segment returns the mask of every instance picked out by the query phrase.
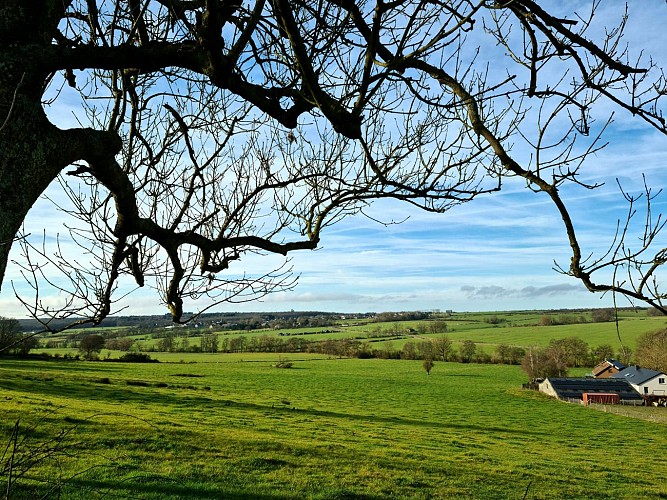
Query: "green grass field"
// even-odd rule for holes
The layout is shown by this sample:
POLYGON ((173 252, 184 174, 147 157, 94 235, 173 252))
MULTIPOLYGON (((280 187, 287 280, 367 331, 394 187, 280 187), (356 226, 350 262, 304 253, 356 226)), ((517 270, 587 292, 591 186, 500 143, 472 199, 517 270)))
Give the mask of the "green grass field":
POLYGON ((563 403, 520 388, 526 376, 515 366, 437 363, 428 377, 418 361, 331 359, 286 355, 295 360, 293 369, 275 369, 276 355, 194 355, 185 363, 138 364, 87 362, 0 360, 0 436, 7 442, 14 423, 20 419, 21 430, 34 427, 18 452, 45 442, 65 430, 61 453, 34 466, 19 480, 11 498, 34 498, 55 482, 64 480, 60 498, 270 498, 334 498, 598 498, 611 495, 621 498, 663 498, 667 496, 666 466, 667 426, 563 403))

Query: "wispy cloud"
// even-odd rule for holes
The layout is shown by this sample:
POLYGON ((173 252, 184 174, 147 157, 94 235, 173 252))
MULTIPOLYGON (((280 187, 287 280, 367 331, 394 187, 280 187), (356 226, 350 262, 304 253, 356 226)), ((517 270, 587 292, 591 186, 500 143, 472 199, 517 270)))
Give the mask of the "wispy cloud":
POLYGON ((521 288, 513 289, 500 286, 485 286, 481 287, 469 286, 465 286, 461 287, 461 291, 469 298, 495 299, 514 298, 528 299, 546 297, 551 297, 574 293, 582 293, 586 292, 585 288, 581 285, 569 284, 556 284, 558 285, 536 286, 528 286, 521 288))

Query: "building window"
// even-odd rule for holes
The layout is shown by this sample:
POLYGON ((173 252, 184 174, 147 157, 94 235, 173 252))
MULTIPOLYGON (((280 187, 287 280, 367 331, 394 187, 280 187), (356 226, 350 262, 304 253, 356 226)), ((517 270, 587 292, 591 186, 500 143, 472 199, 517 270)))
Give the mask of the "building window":
POLYGON ((659 384, 665 384, 665 378, 659 378, 658 381, 659 384))
POLYGON ((648 387, 644 387, 644 394, 648 394, 649 393, 649 389, 648 387))

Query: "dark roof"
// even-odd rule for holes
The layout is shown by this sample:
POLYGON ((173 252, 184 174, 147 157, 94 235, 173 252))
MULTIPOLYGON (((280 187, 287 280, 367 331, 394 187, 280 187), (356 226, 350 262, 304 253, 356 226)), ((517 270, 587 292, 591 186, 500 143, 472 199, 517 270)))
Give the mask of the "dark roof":
POLYGON ((583 378, 548 378, 549 382, 560 399, 567 398, 577 398, 582 399, 583 393, 614 393, 618 394, 621 400, 641 400, 642 396, 625 380, 611 377, 602 379, 587 377, 583 378))
POLYGON ((627 367, 624 364, 619 361, 612 358, 609 358, 605 360, 612 366, 616 369, 620 371, 627 367))
POLYGON ((614 374, 609 378, 623 379, 633 384, 639 385, 662 374, 661 372, 633 365, 626 368, 619 372, 614 374))

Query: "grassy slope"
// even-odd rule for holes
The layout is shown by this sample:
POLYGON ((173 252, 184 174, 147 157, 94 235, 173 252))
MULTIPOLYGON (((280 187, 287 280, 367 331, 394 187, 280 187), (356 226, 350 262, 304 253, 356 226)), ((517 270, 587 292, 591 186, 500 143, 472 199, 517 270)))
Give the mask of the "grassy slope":
MULTIPOLYGON (((667 447, 667 426, 568 405, 519 388, 524 376, 517 367, 437 363, 430 376, 425 375, 420 362, 354 359, 297 361, 293 370, 278 370, 264 356, 203 355, 196 364, 131 365, 114 363, 0 361, 0 421, 3 439, 17 418, 25 425, 39 422, 35 439, 39 441, 63 428, 73 428, 65 443, 76 443, 74 457, 61 460, 66 475, 101 464, 71 480, 64 492, 66 498, 89 498, 110 489, 112 497, 181 498, 521 498, 528 487, 528 498, 593 498, 612 490, 620 498, 657 498, 666 496, 664 451, 667 447), (143 381, 150 387, 128 386, 126 380, 143 381), (99 383, 104 376, 112 383, 99 383)), ((41 477, 56 473, 56 469, 45 467, 37 471, 41 477)))
MULTIPOLYGON (((479 348, 491 354, 497 345, 503 343, 516 346, 547 345, 550 340, 574 336, 583 339, 592 347, 608 343, 616 350, 623 344, 635 349, 637 338, 643 333, 665 328, 666 322, 664 317, 649 317, 634 315, 620 318, 618 334, 615 323, 591 323, 551 326, 534 326, 539 317, 527 315, 517 317, 507 317, 507 321, 497 326, 485 323, 481 317, 473 316, 448 322, 448 336, 457 347, 465 340, 471 340, 477 343, 479 348)), ((372 347, 379 348, 389 341, 393 349, 400 349, 407 341, 431 338, 439 335, 421 335, 416 338, 374 342, 372 347)))

